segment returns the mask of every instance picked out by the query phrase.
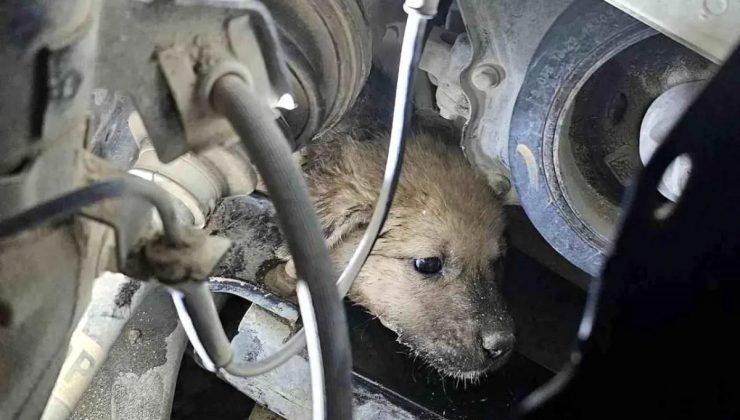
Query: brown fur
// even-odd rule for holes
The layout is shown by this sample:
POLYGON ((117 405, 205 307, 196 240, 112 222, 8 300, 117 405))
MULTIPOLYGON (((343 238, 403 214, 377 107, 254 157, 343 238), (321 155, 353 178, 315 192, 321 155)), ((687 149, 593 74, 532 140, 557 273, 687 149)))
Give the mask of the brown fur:
MULTIPOLYGON (((498 273, 494 273, 494 265, 504 254, 502 208, 483 178, 473 170, 451 138, 449 130, 431 129, 417 128, 408 141, 401 179, 389 217, 372 253, 350 292, 350 298, 376 316, 399 335, 399 340, 444 374, 470 380, 503 364, 511 351, 509 346, 505 355, 495 358, 483 347, 483 337, 499 334, 513 335, 513 323, 497 288, 498 273), (438 275, 423 275, 414 269, 414 258, 441 257, 445 265, 438 275)), ((381 183, 387 152, 387 133, 346 126, 330 132, 306 147, 302 153, 301 162, 334 259, 339 269, 345 266, 359 241, 371 216, 381 183)))

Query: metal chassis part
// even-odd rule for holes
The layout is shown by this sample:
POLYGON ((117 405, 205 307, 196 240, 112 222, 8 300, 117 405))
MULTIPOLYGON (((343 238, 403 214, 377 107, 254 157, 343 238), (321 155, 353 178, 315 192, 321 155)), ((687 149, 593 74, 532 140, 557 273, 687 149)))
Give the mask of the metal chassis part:
MULTIPOLYGON (((470 116, 463 132, 463 146, 468 157, 486 176, 497 193, 504 194, 514 182, 511 171, 519 156, 510 155, 509 148, 513 109, 536 47, 553 22, 572 1, 539 2, 535 1, 511 1, 481 2, 460 0, 459 5, 468 30, 469 41, 473 54, 464 72, 460 75, 459 82, 468 100, 470 116)), ((720 62, 740 39, 740 27, 737 23, 740 6, 734 2, 722 0, 648 1, 610 0, 608 2, 705 55, 716 62, 720 62)), ((601 262, 587 262, 578 266, 593 275, 597 273, 601 262)), ((506 196, 506 201, 513 204, 525 199, 511 187, 506 196)), ((561 236, 558 249, 580 246, 577 239, 569 240, 561 236)), ((550 208, 553 204, 542 198, 542 206, 550 208)), ((591 250, 586 250, 578 255, 588 256, 591 250)), ((549 76, 543 73, 543 84, 549 76)), ((533 61, 532 66, 542 65, 533 61)), ((459 39, 454 46, 463 43, 459 39)), ((547 238, 549 232, 542 232, 547 238)), ((545 224, 551 223, 549 217, 545 224)))
POLYGON ((629 192, 619 234, 600 280, 593 283, 579 332, 579 347, 570 364, 552 381, 530 396, 523 405, 524 419, 590 418, 621 419, 638 412, 645 418, 736 418, 740 413, 740 405, 734 397, 740 390, 737 379, 740 372, 737 356, 740 344, 730 332, 740 321, 740 288, 737 279, 740 272, 740 173, 740 120, 736 117, 740 111, 740 49, 737 49, 673 129, 667 140, 659 147, 629 192), (666 169, 677 157, 685 154, 692 160, 692 173, 678 203, 663 205, 657 188, 666 169), (681 350, 688 337, 691 343, 690 361, 681 350))
POLYGON ((288 76, 276 36, 276 29, 264 7, 260 3, 248 1, 236 3, 220 2, 211 4, 198 2, 185 4, 169 3, 109 2, 103 10, 101 21, 101 42, 106 48, 101 48, 98 58, 97 84, 111 90, 127 91, 131 95, 160 160, 166 163, 189 151, 198 151, 234 138, 234 134, 229 124, 212 110, 209 103, 209 86, 203 78, 208 74, 219 69, 226 73, 239 73, 254 86, 267 90, 260 92, 272 106, 282 95, 289 93, 288 76), (255 40, 275 48, 267 54, 257 54, 257 60, 242 56, 244 52, 261 51, 255 40), (130 71, 120 72, 120 63, 126 63, 130 71))
POLYGON ((605 0, 610 4, 708 58, 716 63, 722 63, 727 59, 740 40, 740 5, 736 1, 726 0, 674 0, 664 1, 626 0, 605 0))
MULTIPOLYGON (((92 66, 97 45, 97 28, 98 2, 86 0, 32 1, 4 3, 0 12, 0 25, 3 29, 0 39, 0 76, 4 82, 0 94, 0 198, 0 219, 78 186, 82 172, 78 153, 83 149, 89 125, 86 110, 93 82, 92 66)), ((73 328, 84 310, 96 272, 101 268, 97 264, 107 251, 104 229, 89 221, 73 220, 51 226, 40 227, 0 241, 0 365, 4 374, 0 386, 0 412, 10 418, 39 418, 63 361, 63 355, 73 328), (32 255, 44 254, 44 264, 37 264, 32 255)))
MULTIPOLYGON (((63 0, 51 2, 40 0, 31 0, 15 4, 3 4, 0 14, 0 24, 4 29, 0 35, 0 60, 3 64, 0 75, 4 83, 0 98, 3 107, 0 116, 0 176, 19 175, 38 153, 53 142, 71 137, 71 130, 85 124, 85 111, 93 79, 91 69, 97 42, 97 28, 98 2, 87 0, 63 0)), ((75 137, 76 141, 82 142, 83 137, 75 137)), ((66 181, 60 177, 57 182, 66 181)))
MULTIPOLYGON (((73 414, 72 419, 96 418, 114 420, 124 412, 136 418, 167 420, 169 416, 176 379, 179 369, 179 360, 188 345, 185 335, 176 318, 168 296, 160 292, 153 293, 139 305, 140 310, 119 312, 121 317, 117 322, 127 322, 122 334, 108 343, 111 356, 106 359, 92 381, 73 414), (164 349, 158 348, 166 342, 164 349)), ((309 365, 304 351, 279 368, 267 374, 251 378, 236 377, 226 374, 222 378, 253 399, 278 414, 290 419, 310 419, 309 365)), ((272 353, 294 331, 297 311, 292 304, 269 294, 260 295, 257 286, 247 286, 265 307, 253 303, 244 316, 234 341, 239 343, 235 357, 252 360, 272 353), (279 317, 277 313, 288 315, 288 319, 279 317)), ((354 413, 359 418, 396 419, 439 419, 438 415, 357 374, 354 374, 354 413)), ((218 292, 230 289, 233 294, 235 285, 244 281, 214 277, 211 289, 218 292)), ((98 307, 111 306, 117 297, 115 292, 107 294, 99 293, 93 302, 98 307)), ((100 326, 94 320, 91 325, 100 326)))
POLYGON ((113 273, 104 273, 94 284, 90 302, 72 335, 69 346, 69 350, 51 396, 41 418, 45 420, 61 420, 69 418, 77 404, 89 386, 95 374, 106 360, 113 344, 127 325, 131 315, 138 310, 141 303, 154 287, 153 283, 146 283, 113 273))
MULTIPOLYGON (((121 311, 119 322, 126 323, 122 333, 107 344, 110 348, 108 356, 91 379, 91 384, 85 392, 71 415, 70 419, 88 419, 113 420, 123 418, 134 419, 169 420, 180 365, 188 343, 184 330, 179 323, 169 294, 161 287, 151 293, 139 304, 139 310, 121 311)), ((115 299, 115 294, 97 296, 95 302, 101 305, 110 305, 115 299)))
MULTIPOLYGON (((243 378, 225 374, 222 378, 260 404, 288 419, 311 419, 311 409, 309 364, 304 351, 301 355, 295 356, 285 364, 267 374, 250 378, 243 378)), ((359 375, 353 374, 354 396, 353 410, 355 418, 364 419, 370 418, 387 420, 396 419, 408 420, 420 418, 437 419, 439 416, 388 390, 359 375)), ((235 357, 253 360, 269 354, 281 346, 284 341, 288 339, 295 327, 258 306, 252 305, 245 315, 233 342, 239 343, 235 357)))
POLYGON ((459 5, 468 33, 472 56, 460 75, 460 85, 467 96, 470 107, 470 117, 463 131, 462 145, 466 155, 486 176, 491 184, 495 186, 499 194, 507 194, 507 201, 516 202, 516 196, 510 183, 508 150, 509 122, 519 89, 524 79, 529 62, 540 40, 557 17, 573 0, 506 0, 496 1, 474 0, 460 0, 459 5), (488 72, 497 72, 498 82, 484 86, 474 80, 488 72))
POLYGON ((208 107, 208 81, 197 80, 212 70, 240 73, 274 106, 284 94, 291 93, 306 115, 286 114, 287 121, 304 119, 303 127, 295 127, 298 145, 321 129, 332 125, 353 102, 369 70, 368 31, 357 2, 348 0, 302 2, 297 4, 285 0, 269 2, 271 15, 280 20, 279 24, 272 20, 265 7, 254 1, 177 0, 172 2, 108 2, 104 8, 101 23, 101 42, 106 45, 98 57, 97 84, 109 89, 126 91, 131 95, 161 160, 166 163, 188 151, 196 151, 219 142, 234 139, 234 134, 229 125, 208 107), (340 66, 336 61, 337 56, 346 57, 340 66), (129 71, 119 71, 123 64, 129 71))

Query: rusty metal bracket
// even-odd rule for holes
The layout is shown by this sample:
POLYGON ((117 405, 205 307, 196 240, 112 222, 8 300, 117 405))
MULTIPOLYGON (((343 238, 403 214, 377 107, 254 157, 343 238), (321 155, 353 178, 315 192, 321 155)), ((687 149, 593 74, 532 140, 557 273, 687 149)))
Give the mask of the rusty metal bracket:
POLYGON ((212 112, 200 86, 206 74, 225 62, 231 62, 241 67, 256 90, 273 106, 289 91, 288 74, 274 24, 267 9, 260 3, 252 1, 228 2, 189 2, 157 2, 146 4, 139 2, 106 2, 101 23, 101 42, 107 47, 100 50, 98 78, 98 85, 114 90, 123 90, 131 94, 160 160, 166 163, 189 151, 199 151, 236 137, 227 121, 212 112), (120 72, 121 66, 125 66, 130 71, 120 72))
POLYGON ((142 255, 151 274, 164 284, 172 285, 189 281, 205 281, 228 249, 231 243, 229 239, 210 235, 199 229, 187 229, 184 233, 185 244, 173 246, 165 237, 161 236, 149 242, 144 246, 142 255))

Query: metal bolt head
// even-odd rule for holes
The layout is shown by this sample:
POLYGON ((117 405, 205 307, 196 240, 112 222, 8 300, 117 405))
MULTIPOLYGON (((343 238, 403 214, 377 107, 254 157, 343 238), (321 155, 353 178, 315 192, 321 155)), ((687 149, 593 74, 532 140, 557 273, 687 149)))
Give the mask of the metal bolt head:
POLYGON ((500 84, 503 78, 503 72, 498 66, 487 64, 481 64, 474 69, 472 76, 472 82, 475 88, 479 90, 484 91, 494 88, 500 84))
POLYGON ((511 187, 511 181, 505 175, 501 174, 494 173, 494 174, 489 175, 489 184, 497 196, 502 197, 510 191, 511 187))

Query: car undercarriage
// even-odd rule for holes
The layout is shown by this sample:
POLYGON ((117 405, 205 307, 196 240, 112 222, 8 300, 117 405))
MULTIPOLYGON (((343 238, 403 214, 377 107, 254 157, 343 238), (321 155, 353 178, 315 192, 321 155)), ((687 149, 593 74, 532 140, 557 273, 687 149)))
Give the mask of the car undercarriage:
POLYGON ((635 414, 659 418, 731 418, 740 412, 734 397, 740 367, 731 330, 739 319, 736 278, 740 270, 740 119, 740 3, 727 0, 638 1, 630 0, 405 0, 118 0, 1 1, 0 7, 0 417, 17 419, 364 418, 372 419, 563 418, 621 418, 635 414), (475 379, 444 376, 415 354, 381 321, 345 297, 383 230, 399 181, 412 113, 446 119, 459 137, 459 149, 505 208, 507 252, 500 286, 517 327, 517 345, 506 366, 475 379), (345 269, 335 272, 294 153, 334 129, 350 114, 373 72, 383 72, 395 86, 388 155, 371 218, 362 224, 364 234, 345 269), (286 246, 298 279, 285 286, 286 246))

